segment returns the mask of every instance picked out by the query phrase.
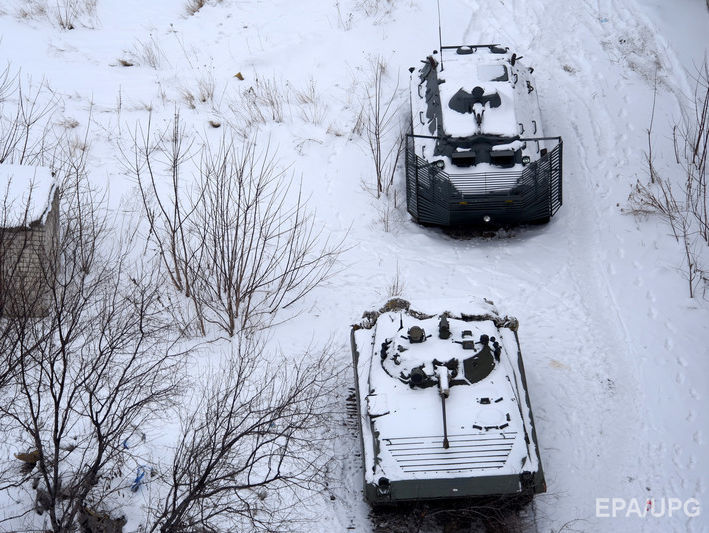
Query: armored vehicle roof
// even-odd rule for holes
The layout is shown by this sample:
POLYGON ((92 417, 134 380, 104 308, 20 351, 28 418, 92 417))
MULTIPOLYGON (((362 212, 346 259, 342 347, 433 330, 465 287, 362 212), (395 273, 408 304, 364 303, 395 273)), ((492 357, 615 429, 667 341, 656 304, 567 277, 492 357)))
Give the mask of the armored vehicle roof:
POLYGON ((517 55, 496 44, 480 45, 446 46, 426 58, 417 72, 413 67, 410 90, 411 116, 410 132, 406 135, 407 210, 417 222, 447 226, 461 224, 547 222, 562 204, 562 146, 561 137, 544 137, 538 99, 531 75, 533 70, 523 65, 517 55))
POLYGON ((426 316, 405 309, 382 312, 353 332, 365 467, 365 483, 370 501, 376 502, 383 482, 391 500, 437 498, 521 492, 520 477, 524 472, 531 476, 541 470, 516 335, 516 320, 499 316, 491 305, 483 302, 482 306, 470 314, 441 313, 426 316))
POLYGON ((496 45, 478 45, 474 46, 444 47, 440 55, 428 57, 419 71, 418 84, 412 92, 413 135, 428 136, 433 140, 416 139, 421 148, 420 156, 429 160, 437 156, 442 158, 446 166, 480 166, 479 170, 512 167, 523 168, 522 158, 525 154, 530 161, 538 159, 540 150, 547 145, 535 143, 533 149, 519 139, 523 137, 542 137, 541 120, 535 91, 531 81, 530 70, 522 65, 516 55, 496 45))
POLYGON ((509 62, 509 53, 496 53, 488 48, 481 48, 470 54, 462 54, 443 52, 445 56, 444 70, 438 70, 437 75, 439 86, 442 115, 442 127, 439 133, 456 137, 468 137, 474 135, 491 135, 512 137, 518 134, 518 122, 514 102, 514 89, 510 81, 509 62), (478 110, 485 113, 480 125, 476 124, 475 114, 478 110))

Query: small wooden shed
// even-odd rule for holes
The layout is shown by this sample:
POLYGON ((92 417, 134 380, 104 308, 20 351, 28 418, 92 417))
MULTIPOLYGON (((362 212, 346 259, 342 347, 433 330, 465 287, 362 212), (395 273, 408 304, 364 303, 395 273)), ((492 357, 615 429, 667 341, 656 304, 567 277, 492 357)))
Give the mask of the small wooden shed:
POLYGON ((50 169, 44 167, 10 164, 0 164, 0 317, 16 316, 33 317, 46 315, 57 267, 58 228, 59 205, 56 180, 50 169))

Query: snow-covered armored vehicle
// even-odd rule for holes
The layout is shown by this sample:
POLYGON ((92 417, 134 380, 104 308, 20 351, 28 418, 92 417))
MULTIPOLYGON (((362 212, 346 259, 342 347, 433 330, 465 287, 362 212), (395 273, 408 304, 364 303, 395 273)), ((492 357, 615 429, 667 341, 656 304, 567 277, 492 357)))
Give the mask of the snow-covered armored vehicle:
POLYGON ((459 499, 494 496, 516 503, 524 503, 546 488, 517 335, 517 319, 499 315, 491 303, 483 300, 471 303, 465 313, 443 312, 431 315, 415 312, 404 300, 391 300, 378 312, 365 313, 363 321, 352 328, 351 338, 356 384, 356 394, 364 471, 365 498, 374 506, 406 501, 459 499))
POLYGON ((406 139, 407 209, 418 223, 446 226, 493 223, 499 224, 545 222, 556 213, 562 202, 562 142, 560 137, 543 137, 539 105, 531 74, 533 69, 523 66, 516 54, 497 44, 462 46, 444 46, 439 54, 429 56, 415 75, 412 67, 410 131, 406 139))

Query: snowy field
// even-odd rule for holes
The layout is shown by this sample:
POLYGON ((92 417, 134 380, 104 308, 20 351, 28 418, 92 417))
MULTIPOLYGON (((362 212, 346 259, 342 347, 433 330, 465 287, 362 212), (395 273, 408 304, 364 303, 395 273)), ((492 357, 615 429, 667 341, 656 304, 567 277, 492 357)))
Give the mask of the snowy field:
MULTIPOLYGON (((709 532, 709 292, 689 299, 682 252, 667 225, 652 216, 635 217, 627 212, 628 196, 637 179, 647 183, 647 136, 656 85, 657 94, 654 121, 656 167, 673 170, 672 128, 694 91, 696 72, 709 50, 709 11, 704 0, 441 0, 443 44, 502 43, 533 65, 546 134, 564 137, 564 205, 548 225, 516 228, 489 236, 456 237, 413 223, 402 206, 405 192, 403 165, 395 175, 398 207, 374 196, 373 164, 359 123, 375 58, 380 56, 386 66, 384 81, 406 114, 409 69, 438 47, 437 6, 433 0, 209 0, 191 16, 184 0, 97 0, 94 12, 77 14, 71 30, 61 29, 50 11, 31 11, 26 0, 1 0, 0 5, 0 61, 38 85, 43 79, 60 103, 54 121, 81 136, 88 127, 90 179, 108 191, 110 208, 138 216, 141 208, 135 181, 125 170, 118 147, 130 141, 137 124, 168 125, 178 107, 188 128, 215 142, 229 123, 277 150, 278 162, 298 179, 324 237, 346 242, 333 277, 295 304, 298 317, 271 329, 271 344, 291 352, 332 342, 336 349, 335 366, 350 370, 349 326, 393 295, 417 302, 485 297, 517 319, 548 492, 534 499, 533 531, 709 532), (266 83, 276 87, 284 102, 279 112, 249 123, 240 105, 251 87, 266 83), (640 517, 624 508, 610 518, 613 497, 645 509, 647 500, 698 500, 699 513, 640 517)), ((356 440, 348 431, 338 435, 327 452, 335 465, 330 493, 311 498, 304 513, 315 521, 301 527, 308 532, 372 531, 362 493, 356 440)), ((127 531, 137 531, 144 499, 140 491, 126 497, 127 531)), ((346 389, 332 399, 344 420, 346 389)), ((12 461, 13 438, 6 434, 7 461, 12 461)), ((13 522, 0 526, 4 532, 20 529, 13 522)), ((12 508, 6 496, 0 509, 12 508)))

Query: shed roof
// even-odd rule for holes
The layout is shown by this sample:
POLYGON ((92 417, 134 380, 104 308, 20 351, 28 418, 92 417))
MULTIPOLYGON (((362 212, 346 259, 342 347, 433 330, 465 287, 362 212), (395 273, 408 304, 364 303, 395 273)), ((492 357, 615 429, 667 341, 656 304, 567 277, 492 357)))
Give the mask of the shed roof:
POLYGON ((0 164, 0 227, 8 228, 15 227, 29 227, 37 223, 44 223, 47 216, 51 209, 51 204, 56 188, 56 181, 50 169, 46 167, 12 164, 0 164))

